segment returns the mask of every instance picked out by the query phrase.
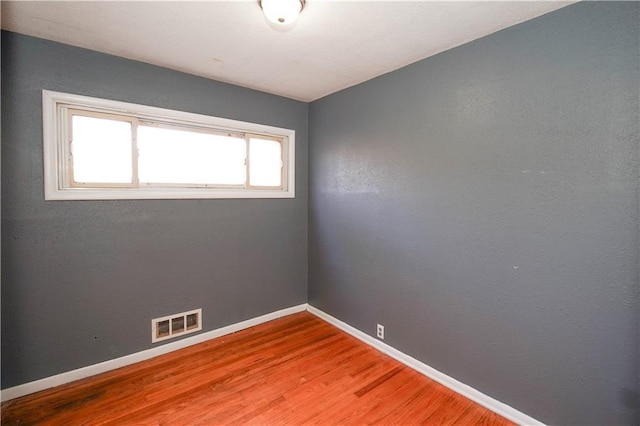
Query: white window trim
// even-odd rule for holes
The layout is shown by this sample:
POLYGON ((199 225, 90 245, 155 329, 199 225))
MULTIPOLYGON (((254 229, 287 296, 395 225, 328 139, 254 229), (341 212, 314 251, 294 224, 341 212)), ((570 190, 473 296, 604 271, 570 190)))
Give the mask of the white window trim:
POLYGON ((43 112, 44 195, 46 200, 102 200, 125 199, 218 199, 241 198, 295 198, 295 134, 294 130, 167 109, 46 90, 42 91, 43 112), (58 113, 58 107, 95 109, 165 120, 170 123, 190 123, 196 125, 204 125, 235 132, 262 134, 275 137, 284 138, 283 147, 285 151, 286 171, 282 189, 183 187, 90 188, 68 187, 62 181, 64 162, 64 134, 65 128, 58 113))

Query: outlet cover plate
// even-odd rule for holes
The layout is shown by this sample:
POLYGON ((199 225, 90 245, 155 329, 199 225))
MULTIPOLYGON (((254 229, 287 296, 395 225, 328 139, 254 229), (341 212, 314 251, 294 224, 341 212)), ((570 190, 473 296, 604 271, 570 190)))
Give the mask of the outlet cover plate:
POLYGON ((384 326, 380 324, 377 324, 377 337, 380 339, 384 340, 384 326))

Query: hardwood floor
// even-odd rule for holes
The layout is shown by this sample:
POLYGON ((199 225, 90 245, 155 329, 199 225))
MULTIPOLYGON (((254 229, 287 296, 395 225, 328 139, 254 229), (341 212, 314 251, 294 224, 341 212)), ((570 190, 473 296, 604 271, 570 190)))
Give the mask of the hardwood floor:
POLYGON ((257 425, 302 424, 389 424, 400 425, 419 424, 512 425, 507 420, 414 371, 310 314, 303 312, 130 366, 3 403, 1 417, 2 425, 183 425, 253 424, 257 425))

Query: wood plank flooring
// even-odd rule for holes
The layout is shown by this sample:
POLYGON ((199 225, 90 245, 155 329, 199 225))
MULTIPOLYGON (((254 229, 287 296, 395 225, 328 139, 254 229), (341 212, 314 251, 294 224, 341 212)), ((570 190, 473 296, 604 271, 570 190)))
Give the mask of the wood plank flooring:
POLYGON ((507 420, 414 371, 310 314, 303 312, 120 369, 3 403, 1 407, 1 424, 6 425, 217 425, 223 424, 288 425, 378 424, 385 425, 435 424, 440 425, 512 425, 507 420))

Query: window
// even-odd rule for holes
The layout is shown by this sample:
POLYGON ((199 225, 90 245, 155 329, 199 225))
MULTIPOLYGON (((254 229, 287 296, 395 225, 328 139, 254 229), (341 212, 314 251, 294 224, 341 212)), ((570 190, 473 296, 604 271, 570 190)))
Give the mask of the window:
POLYGON ((44 168, 45 172, 45 200, 131 199, 216 198, 294 198, 294 154, 295 134, 292 130, 152 107, 48 91, 43 91, 44 168))

